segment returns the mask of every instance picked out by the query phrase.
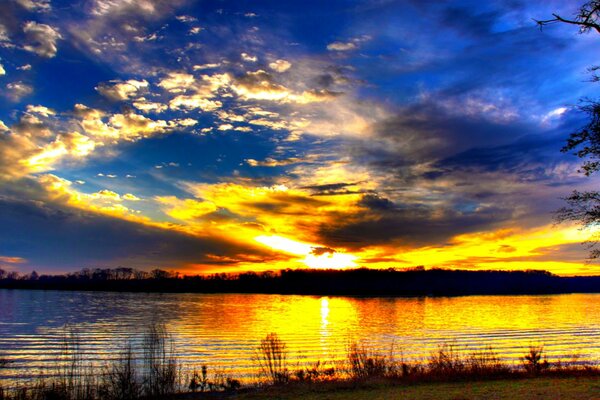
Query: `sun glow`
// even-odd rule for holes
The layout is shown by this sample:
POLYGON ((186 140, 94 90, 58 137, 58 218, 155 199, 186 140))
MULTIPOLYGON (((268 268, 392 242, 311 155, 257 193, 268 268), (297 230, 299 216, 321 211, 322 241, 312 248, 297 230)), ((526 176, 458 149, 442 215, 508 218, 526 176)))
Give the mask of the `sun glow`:
POLYGON ((255 237, 255 241, 274 249, 300 256, 306 256, 299 260, 311 268, 316 269, 342 269, 358 266, 354 261, 358 258, 352 254, 340 253, 332 249, 316 245, 301 242, 275 235, 270 236, 263 235, 255 237))

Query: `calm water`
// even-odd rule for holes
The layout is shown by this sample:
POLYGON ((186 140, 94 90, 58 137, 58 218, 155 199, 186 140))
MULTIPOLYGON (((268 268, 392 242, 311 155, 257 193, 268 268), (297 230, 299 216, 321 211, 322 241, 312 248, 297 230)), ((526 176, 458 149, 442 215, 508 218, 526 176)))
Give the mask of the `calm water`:
POLYGON ((130 340, 138 340, 148 325, 154 321, 164 323, 172 335, 178 355, 187 366, 207 365, 241 377, 249 377, 254 370, 253 355, 258 342, 269 332, 276 332, 288 346, 290 361, 304 365, 312 361, 343 359, 349 342, 363 340, 387 353, 392 346, 407 359, 425 358, 442 343, 451 343, 471 351, 491 345, 507 362, 516 362, 531 345, 543 344, 550 359, 561 358, 600 361, 600 295, 496 296, 479 296, 448 298, 357 298, 273 295, 206 294, 149 294, 0 290, 0 354, 12 361, 9 369, 2 371, 2 379, 51 373, 51 366, 61 353, 65 330, 74 330, 80 338, 86 359, 101 364, 116 356, 117 350, 130 340))

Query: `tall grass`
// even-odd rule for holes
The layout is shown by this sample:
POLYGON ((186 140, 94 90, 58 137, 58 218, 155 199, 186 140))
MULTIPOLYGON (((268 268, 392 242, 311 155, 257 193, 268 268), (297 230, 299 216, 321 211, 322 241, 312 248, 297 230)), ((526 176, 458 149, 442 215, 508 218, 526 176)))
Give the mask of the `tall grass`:
MULTIPOLYGON (((335 363, 323 363, 319 361, 291 371, 288 362, 287 346, 276 333, 269 333, 258 343, 255 357, 262 384, 279 385, 294 383, 309 383, 326 381, 357 382, 384 380, 395 382, 416 382, 510 378, 523 378, 531 376, 600 376, 600 369, 595 365, 551 363, 547 360, 542 346, 531 346, 521 359, 521 364, 511 365, 503 363, 491 347, 469 352, 452 344, 443 344, 425 360, 408 362, 395 358, 394 345, 386 355, 361 342, 348 344, 346 359, 332 368, 327 366, 335 363)), ((183 377, 181 366, 177 362, 173 341, 164 326, 155 324, 149 327, 136 347, 132 341, 123 347, 115 360, 99 368, 87 363, 81 344, 81 339, 71 330, 66 336, 56 376, 49 379, 40 379, 9 390, 0 388, 0 400, 141 400, 168 399, 182 392, 232 391, 241 388, 240 381, 218 371, 209 374, 209 367, 204 364, 199 372, 195 370, 190 376, 183 377)))
POLYGON ((285 343, 282 341, 276 333, 269 333, 261 340, 256 353, 256 358, 259 369, 259 376, 265 378, 273 384, 278 385, 288 383, 290 379, 290 373, 287 364, 287 352, 285 343))
POLYGON ((387 359, 385 355, 376 352, 369 348, 363 343, 354 342, 349 345, 347 351, 347 356, 348 366, 347 371, 350 377, 354 379, 364 379, 378 377, 385 377, 393 369, 392 365, 394 364, 391 360, 387 359))
POLYGON ((11 390, 0 388, 0 400, 138 400, 167 399, 181 391, 182 374, 177 362, 172 340, 163 325, 152 324, 144 334, 140 349, 136 353, 132 342, 128 343, 114 361, 100 368, 85 363, 85 354, 81 349, 81 340, 72 329, 65 337, 62 354, 58 362, 57 374, 49 379, 42 378, 11 390))
POLYGON ((143 340, 143 367, 142 388, 145 395, 151 398, 161 398, 175 393, 178 388, 179 376, 178 366, 176 361, 173 341, 163 325, 152 324, 146 333, 143 340))
POLYGON ((134 356, 131 344, 128 344, 119 356, 117 360, 107 367, 102 379, 102 384, 99 391, 100 397, 109 400, 120 400, 137 399, 141 397, 143 392, 136 360, 134 356))

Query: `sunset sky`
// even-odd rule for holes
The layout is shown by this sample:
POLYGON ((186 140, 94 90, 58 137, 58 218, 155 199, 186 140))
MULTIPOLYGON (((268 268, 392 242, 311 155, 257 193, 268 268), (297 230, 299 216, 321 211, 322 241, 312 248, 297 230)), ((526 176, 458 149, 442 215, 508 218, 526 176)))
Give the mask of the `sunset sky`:
POLYGON ((84 267, 171 268, 185 273, 228 272, 287 268, 404 267, 416 266, 477 269, 545 269, 558 274, 600 274, 600 265, 587 263, 587 249, 581 243, 590 233, 569 225, 554 225, 553 213, 573 189, 589 190, 599 183, 576 172, 581 159, 559 152, 569 133, 586 123, 577 106, 580 98, 597 96, 598 84, 590 83, 586 69, 598 61, 600 35, 578 33, 576 26, 552 25, 540 31, 531 18, 546 19, 554 12, 571 17, 581 3, 576 1, 361 1, 3 0, 0 7, 0 268, 25 272, 68 272, 84 267))

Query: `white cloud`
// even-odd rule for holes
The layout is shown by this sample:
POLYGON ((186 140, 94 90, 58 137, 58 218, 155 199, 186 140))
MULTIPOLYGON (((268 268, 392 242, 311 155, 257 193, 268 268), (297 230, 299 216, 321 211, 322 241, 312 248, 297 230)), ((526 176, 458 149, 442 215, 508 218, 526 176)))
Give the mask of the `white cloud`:
POLYGON ((560 118, 568 109, 567 107, 559 107, 549 112, 542 117, 541 120, 543 124, 547 123, 552 120, 560 118))
POLYGON ((171 109, 200 109, 207 112, 213 111, 222 107, 222 103, 219 101, 214 101, 206 98, 204 94, 189 95, 191 96, 180 95, 176 97, 170 101, 169 105, 171 109))
POLYGON ((38 105, 37 106, 31 105, 27 105, 25 110, 29 113, 37 114, 46 117, 53 115, 56 115, 56 112, 53 110, 44 106, 38 105))
POLYGON ((6 74, 6 72, 2 64, 0 64, 0 76, 2 76, 6 74))
POLYGON ((132 103, 134 107, 145 113, 152 112, 156 113, 160 113, 165 111, 168 109, 168 105, 156 102, 147 101, 145 97, 140 97, 132 103))
POLYGON ((168 3, 179 3, 160 0, 95 0, 91 8, 91 12, 93 15, 100 16, 129 13, 135 13, 139 15, 144 15, 150 17, 157 16, 168 10, 172 6, 168 3))
POLYGON ((129 201, 139 201, 142 200, 138 197, 130 193, 125 193, 122 197, 122 199, 129 201))
POLYGON ((195 83, 195 79, 193 75, 185 73, 171 72, 157 84, 158 86, 172 93, 180 93, 184 92, 193 87, 195 83))
POLYGON ((197 20, 197 18, 187 15, 181 15, 176 17, 177 20, 183 23, 189 23, 196 22, 197 20))
POLYGON ((135 80, 121 81, 117 80, 99 84, 96 89, 99 93, 111 100, 116 101, 123 101, 128 100, 138 95, 139 91, 148 87, 148 82, 144 80, 139 81, 135 80))
POLYGON ((233 125, 229 124, 221 124, 218 128, 219 131, 223 131, 232 130, 234 128, 233 125))
MULTIPOLYGON (((10 41, 8 34, 7 29, 4 25, 0 23, 0 42, 10 42, 10 41)), ((6 45, 6 43, 4 43, 1 45, 6 45)))
POLYGON ((7 91, 6 96, 12 100, 16 102, 26 96, 30 95, 33 91, 33 87, 21 81, 7 83, 6 87, 7 91))
POLYGON ((50 0, 16 0, 17 3, 23 7, 30 11, 38 11, 45 12, 51 10, 51 7, 50 0))
POLYGON ((208 69, 213 69, 218 67, 221 66, 221 63, 206 63, 208 64, 194 65, 193 68, 194 71, 208 69))
POLYGON ((269 67, 274 70, 281 73, 287 71, 292 65, 290 62, 282 59, 279 59, 269 64, 269 67))
POLYGON ((257 57, 256 56, 252 56, 244 52, 245 53, 241 53, 241 57, 243 61, 250 62, 255 62, 257 61, 257 57))
POLYGON ((327 45, 327 50, 334 51, 348 51, 353 50, 357 48, 357 45, 353 42, 341 42, 337 41, 327 45))
POLYGON ((23 30, 26 36, 28 44, 24 46, 25 50, 32 52, 42 57, 51 58, 55 56, 57 51, 57 47, 56 42, 62 38, 57 29, 45 24, 39 24, 33 21, 29 21, 24 25, 23 30))

